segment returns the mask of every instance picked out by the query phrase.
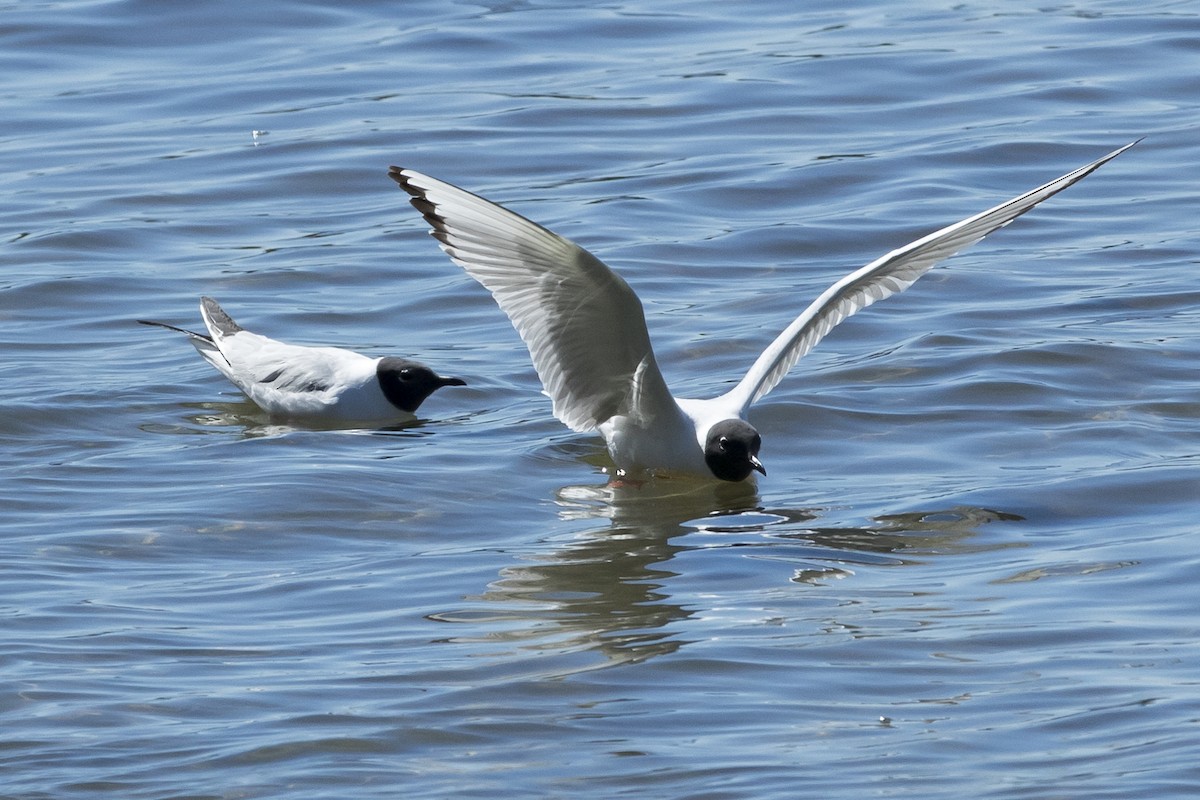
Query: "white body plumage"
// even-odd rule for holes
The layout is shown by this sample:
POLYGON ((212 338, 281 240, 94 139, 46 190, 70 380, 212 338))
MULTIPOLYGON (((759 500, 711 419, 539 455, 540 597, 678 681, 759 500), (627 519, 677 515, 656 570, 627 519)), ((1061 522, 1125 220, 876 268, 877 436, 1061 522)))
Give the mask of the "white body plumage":
POLYGON ((144 324, 167 328, 186 334, 201 356, 243 392, 253 403, 274 416, 326 424, 403 422, 414 419, 416 410, 433 391, 446 385, 466 385, 461 379, 441 377, 419 362, 393 357, 374 358, 341 348, 291 345, 241 328, 212 298, 201 298, 201 314, 209 334, 203 334, 159 322, 138 320, 144 324))

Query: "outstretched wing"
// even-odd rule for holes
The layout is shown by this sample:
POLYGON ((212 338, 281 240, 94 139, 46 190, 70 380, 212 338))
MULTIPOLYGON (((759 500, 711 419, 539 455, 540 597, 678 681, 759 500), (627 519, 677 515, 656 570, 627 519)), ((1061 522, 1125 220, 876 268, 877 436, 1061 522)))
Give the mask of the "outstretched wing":
POLYGON ((388 174, 412 196, 411 202, 433 227, 431 232, 454 262, 490 291, 526 343, 556 417, 575 431, 590 431, 618 413, 653 417, 674 403, 654 357, 641 304, 633 290, 601 261, 571 241, 481 197, 414 171, 392 166, 388 174))
POLYGON ((905 290, 938 262, 977 242, 988 234, 1008 224, 1040 203, 1075 183, 1134 145, 1135 141, 1091 163, 1033 190, 976 215, 941 229, 891 252, 844 277, 824 292, 777 337, 758 358, 741 381, 724 397, 744 410, 778 384, 794 364, 838 324, 853 314, 877 301, 905 290))

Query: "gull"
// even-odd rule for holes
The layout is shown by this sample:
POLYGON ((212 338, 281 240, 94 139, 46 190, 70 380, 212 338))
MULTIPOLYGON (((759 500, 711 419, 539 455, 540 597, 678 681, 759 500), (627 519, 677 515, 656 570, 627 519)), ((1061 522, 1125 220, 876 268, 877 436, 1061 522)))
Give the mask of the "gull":
POLYGON ((767 471, 758 457, 762 438, 746 419, 750 407, 776 386, 794 365, 841 321, 873 303, 905 290, 937 263, 985 237, 1086 176, 1138 142, 1133 142, 1038 188, 908 243, 853 271, 828 288, 776 337, 731 390, 708 400, 677 398, 668 389, 652 349, 642 304, 627 283, 599 259, 575 243, 511 211, 463 189, 409 169, 391 167, 388 174, 411 196, 410 202, 432 226, 431 233, 450 258, 490 292, 525 342, 555 416, 575 432, 599 431, 620 476, 692 475, 737 482, 767 471))
POLYGON ((160 322, 141 320, 137 322, 186 334, 201 356, 234 384, 253 402, 270 414, 293 419, 325 423, 412 421, 425 398, 441 387, 466 385, 462 379, 439 376, 422 363, 398 357, 374 358, 341 348, 300 346, 284 343, 243 329, 210 297, 201 297, 200 310, 208 335, 160 322))

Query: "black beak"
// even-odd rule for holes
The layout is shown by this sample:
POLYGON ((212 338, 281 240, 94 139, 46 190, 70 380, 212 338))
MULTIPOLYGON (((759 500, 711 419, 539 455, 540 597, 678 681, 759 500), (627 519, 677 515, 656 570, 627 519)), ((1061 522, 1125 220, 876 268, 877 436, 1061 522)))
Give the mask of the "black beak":
POLYGON ((467 384, 464 380, 454 377, 443 377, 439 376, 439 384, 441 387, 450 386, 466 386, 467 384))
POLYGON ((757 457, 758 456, 750 456, 750 461, 753 469, 765 476, 767 474, 764 466, 757 457))

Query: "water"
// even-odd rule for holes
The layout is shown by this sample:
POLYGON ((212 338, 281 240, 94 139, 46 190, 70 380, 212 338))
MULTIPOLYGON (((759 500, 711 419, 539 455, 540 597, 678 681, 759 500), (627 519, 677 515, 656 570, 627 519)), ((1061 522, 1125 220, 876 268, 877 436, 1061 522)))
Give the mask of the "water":
POLYGON ((0 796, 18 798, 656 797, 661 798, 1185 798, 1200 786, 1195 517, 1200 485, 1196 93, 1200 8, 1195 2, 1055 4, 848 3, 810 12, 782 0, 734 4, 160 3, 0 3, 0 245, 1 465, 0 796), (620 270, 644 299, 660 362, 677 393, 706 395, 728 384, 807 302, 840 275, 898 244, 1032 187, 1145 134, 1144 143, 1009 228, 839 328, 754 411, 770 475, 755 488, 668 482, 607 488, 602 447, 554 421, 517 336, 484 292, 447 261, 384 171, 395 162, 474 188, 580 241, 620 270), (140 317, 196 326, 199 295, 212 294, 246 327, 287 340, 414 356, 472 384, 433 396, 419 424, 395 430, 321 431, 283 427, 255 411, 178 337, 132 324, 140 317))

